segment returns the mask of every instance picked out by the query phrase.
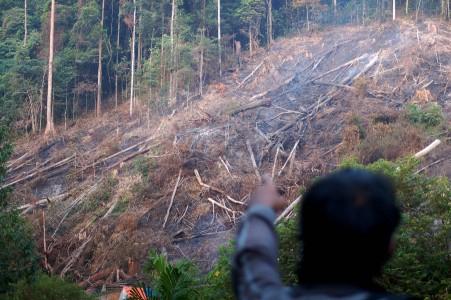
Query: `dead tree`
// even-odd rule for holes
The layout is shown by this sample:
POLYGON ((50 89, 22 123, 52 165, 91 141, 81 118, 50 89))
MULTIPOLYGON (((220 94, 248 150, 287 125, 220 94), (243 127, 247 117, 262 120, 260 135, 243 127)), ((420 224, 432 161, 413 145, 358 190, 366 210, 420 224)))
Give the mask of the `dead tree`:
POLYGON ((52 97, 53 93, 53 69, 54 47, 54 39, 55 19, 55 15, 56 5, 55 0, 51 1, 50 27, 49 48, 48 71, 48 78, 47 101, 47 112, 46 114, 47 120, 45 132, 45 136, 49 137, 54 135, 55 131, 53 117, 53 101, 52 97))
POLYGON ((102 60, 103 36, 104 14, 105 0, 102 0, 102 7, 101 14, 100 29, 101 31, 99 39, 98 54, 98 67, 97 94, 96 113, 96 117, 99 117, 101 114, 102 91, 102 60))

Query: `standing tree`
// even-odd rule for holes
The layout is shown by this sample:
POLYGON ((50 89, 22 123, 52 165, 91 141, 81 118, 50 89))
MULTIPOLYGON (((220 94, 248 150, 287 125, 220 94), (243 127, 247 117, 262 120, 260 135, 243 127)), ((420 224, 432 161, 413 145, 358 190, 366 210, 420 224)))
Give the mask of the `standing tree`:
POLYGON ((265 0, 267 9, 267 39, 268 49, 271 44, 272 44, 273 36, 273 26, 272 7, 272 0, 265 0))
POLYGON ((396 0, 392 0, 392 7, 393 5, 392 11, 393 21, 397 20, 396 19, 396 0))
POLYGON ((133 115, 134 97, 135 66, 135 49, 136 29, 136 5, 135 0, 133 0, 133 19, 132 30, 131 51, 131 72, 130 93, 130 116, 132 116, 133 115))
POLYGON ((117 24, 117 28, 116 47, 116 57, 115 76, 115 108, 117 108, 118 104, 118 73, 119 59, 120 39, 121 25, 120 27, 121 21, 121 14, 120 3, 118 3, 118 7, 117 24))
POLYGON ((242 24, 247 27, 248 30, 249 46, 250 55, 252 58, 255 47, 258 46, 258 39, 261 19, 265 12, 265 7, 264 3, 260 0, 241 0, 240 5, 234 14, 240 19, 242 24))
POLYGON ((103 38, 103 34, 104 16, 105 0, 102 0, 101 16, 100 25, 100 33, 98 51, 98 64, 97 85, 97 96, 96 113, 96 117, 99 117, 101 114, 102 91, 102 58, 103 38))
POLYGON ((293 0, 293 6, 296 7, 305 7, 306 11, 307 30, 310 31, 310 9, 316 7, 320 6, 320 0, 293 0))
POLYGON ((27 14, 27 0, 24 0, 24 46, 26 46, 28 33, 28 26, 27 21, 28 17, 27 14))
POLYGON ((219 76, 222 77, 222 62, 221 35, 221 0, 217 0, 217 18, 218 26, 218 54, 219 72, 219 76))
POLYGON ((175 45, 174 38, 175 32, 176 12, 177 2, 176 0, 172 0, 171 11, 170 33, 171 52, 170 59, 170 80, 169 85, 170 83, 169 90, 169 103, 173 104, 176 96, 176 92, 174 90, 174 84, 175 78, 174 80, 175 58, 175 45))
POLYGON ((55 131, 53 117, 53 103, 52 99, 53 93, 53 69, 54 47, 54 35, 55 19, 55 15, 56 5, 55 0, 51 0, 50 26, 49 48, 48 71, 48 78, 47 101, 47 110, 46 114, 47 120, 45 132, 45 136, 49 137, 54 135, 55 131))

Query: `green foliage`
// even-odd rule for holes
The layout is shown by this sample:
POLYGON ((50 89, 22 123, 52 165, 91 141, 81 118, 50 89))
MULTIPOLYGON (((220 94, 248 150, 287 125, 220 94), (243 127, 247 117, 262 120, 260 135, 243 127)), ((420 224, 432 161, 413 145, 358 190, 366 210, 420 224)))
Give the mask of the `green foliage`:
POLYGON ((149 175, 149 171, 151 166, 151 161, 147 158, 144 156, 142 156, 133 161, 133 169, 140 174, 143 179, 147 179, 149 175))
POLYGON ((397 235, 397 250, 393 258, 387 266, 380 281, 385 286, 391 291, 406 293, 421 297, 436 297, 442 299, 448 297, 448 290, 451 285, 451 261, 448 250, 449 234, 451 230, 451 184, 447 178, 439 177, 428 177, 416 173, 419 161, 409 158, 394 162, 381 160, 365 167, 351 160, 345 161, 343 167, 358 167, 385 174, 392 179, 396 187, 400 204, 403 210, 403 222, 397 235))
MULTIPOLYGON (((15 292, 10 294, 3 299, 16 300, 27 300, 31 299, 36 300, 94 300, 95 298, 86 294, 81 288, 74 284, 65 281, 57 277, 50 277, 41 273, 34 282, 30 283, 24 280, 22 280, 15 285, 15 292)), ((2 299, 1 295, 0 299, 2 299)))
POLYGON ((102 212, 104 205, 110 200, 115 187, 118 182, 117 179, 110 176, 106 178, 94 192, 84 202, 81 208, 82 212, 93 212, 102 213, 98 211, 95 211, 102 207, 102 212))
POLYGON ((241 0, 240 6, 236 9, 235 16, 239 18, 244 25, 249 26, 255 26, 264 14, 265 10, 265 6, 264 1, 258 0, 241 0))
POLYGON ((406 106, 406 116, 408 120, 414 124, 418 124, 423 126, 429 128, 435 127, 441 124, 444 118, 441 107, 437 103, 432 103, 424 107, 414 104, 410 104, 406 106))
POLYGON ((34 242, 31 228, 21 216, 16 212, 0 212, 0 294, 11 290, 11 285, 21 280, 28 282, 32 281, 38 269, 38 254, 34 242))
POLYGON ((126 211, 129 205, 129 201, 128 198, 124 197, 120 199, 119 200, 112 212, 113 215, 120 215, 121 213, 126 211))
POLYGON ((185 260, 180 261, 174 264, 169 263, 167 259, 164 255, 160 255, 155 252, 151 252, 145 267, 145 271, 149 276, 151 281, 151 285, 159 294, 162 300, 175 300, 202 299, 201 291, 200 287, 201 283, 201 277, 198 270, 193 263, 185 260))
POLYGON ((277 232, 279 236, 279 241, 281 246, 279 252, 279 256, 278 260, 282 278, 283 282, 287 284, 293 284, 298 283, 297 269, 300 259, 300 248, 298 228, 298 223, 297 218, 293 218, 281 223, 277 226, 277 232))
MULTIPOLYGON (((12 152, 12 147, 8 140, 8 136, 6 127, 0 125, 0 185, 3 181, 4 177, 6 174, 6 163, 8 160, 12 152)), ((6 200, 7 200, 8 191, 7 189, 3 189, 1 190, 0 191, 0 210, 6 206, 7 204, 6 200)))
POLYGON ((232 283, 231 267, 230 267, 232 258, 234 251, 234 244, 230 243, 229 245, 223 246, 219 249, 219 255, 218 259, 216 263, 206 277, 206 283, 204 291, 207 299, 217 299, 230 300, 234 299, 232 283))

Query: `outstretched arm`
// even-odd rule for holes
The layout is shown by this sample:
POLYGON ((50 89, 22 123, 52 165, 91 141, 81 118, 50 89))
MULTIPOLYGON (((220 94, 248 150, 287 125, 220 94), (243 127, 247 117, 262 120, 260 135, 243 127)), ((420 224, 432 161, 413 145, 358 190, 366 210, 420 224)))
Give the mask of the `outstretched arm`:
POLYGON ((283 287, 280 277, 277 261, 278 249, 278 241, 274 226, 274 221, 276 217, 273 207, 277 208, 281 203, 280 197, 271 182, 259 187, 253 195, 251 201, 251 205, 246 214, 238 231, 236 250, 236 254, 233 262, 233 280, 234 288, 237 299, 244 299, 248 300, 259 299, 279 299, 284 300, 289 298, 287 289, 283 287))

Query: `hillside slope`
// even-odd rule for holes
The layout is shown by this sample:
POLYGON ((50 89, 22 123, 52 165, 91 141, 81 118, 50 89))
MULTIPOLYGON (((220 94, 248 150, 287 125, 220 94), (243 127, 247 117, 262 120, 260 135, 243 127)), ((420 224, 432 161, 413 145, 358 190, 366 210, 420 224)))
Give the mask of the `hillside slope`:
POLYGON ((172 116, 147 116, 147 109, 142 107, 134 118, 128 118, 125 104, 116 111, 107 112, 100 120, 87 117, 65 131, 60 127, 61 136, 50 142, 37 142, 39 137, 24 138, 18 141, 6 183, 14 187, 15 206, 20 207, 35 225, 39 248, 43 253, 45 229, 48 267, 53 273, 71 277, 87 288, 115 282, 118 269, 122 280, 137 276, 150 248, 166 252, 170 258, 190 257, 206 271, 213 264, 218 246, 227 242, 233 235, 233 228, 244 210, 249 193, 261 174, 272 173, 290 201, 296 198, 300 189, 313 178, 334 169, 342 158, 358 152, 357 146, 361 138, 355 125, 371 127, 376 118, 388 123, 398 118, 407 102, 438 102, 445 114, 445 131, 424 136, 414 133, 400 136, 394 151, 374 151, 360 159, 369 162, 381 158, 393 159, 419 151, 438 136, 445 142, 423 162, 424 166, 440 161, 426 170, 432 174, 451 177, 449 133, 451 110, 451 28, 445 24, 437 24, 439 32, 429 32, 425 24, 398 23, 357 28, 349 26, 335 28, 322 32, 279 40, 269 51, 261 51, 241 70, 227 76, 221 84, 211 85, 202 99, 190 99, 180 104, 172 116), (46 207, 44 229, 41 214, 36 212, 36 206, 46 207))

